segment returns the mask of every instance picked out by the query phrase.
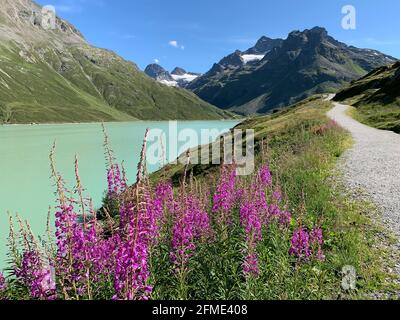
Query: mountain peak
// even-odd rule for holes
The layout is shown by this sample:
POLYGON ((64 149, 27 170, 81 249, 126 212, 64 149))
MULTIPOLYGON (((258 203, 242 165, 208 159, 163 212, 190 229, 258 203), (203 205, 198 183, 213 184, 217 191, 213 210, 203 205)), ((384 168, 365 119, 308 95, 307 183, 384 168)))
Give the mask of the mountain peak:
POLYGON ((51 18, 51 10, 47 10, 38 5, 34 2, 30 0, 1 0, 0 13, 0 39, 28 43, 41 42, 50 40, 59 42, 70 43, 86 43, 82 34, 72 25, 66 21, 56 16, 55 19, 54 29, 47 26, 51 18), (64 37, 58 37, 61 33, 64 37))
POLYGON ((305 29, 304 31, 296 30, 289 33, 288 39, 293 38, 306 38, 313 37, 318 36, 316 37, 324 38, 328 36, 328 32, 325 28, 316 26, 318 27, 316 27, 309 29, 305 29))
POLYGON ((187 71, 182 68, 178 67, 177 67, 170 73, 173 75, 184 75, 188 73, 187 71))
POLYGON ((273 49, 282 45, 283 39, 274 39, 264 36, 262 36, 257 42, 255 46, 245 51, 245 54, 264 55, 273 49))
POLYGON ((235 52, 223 58, 219 63, 219 65, 226 67, 234 67, 243 66, 242 53, 240 50, 236 50, 235 52))
POLYGON ((155 63, 151 63, 153 64, 149 64, 146 68, 145 71, 147 73, 146 71, 153 72, 162 72, 167 71, 160 65, 155 63))
POLYGON ((164 82, 163 81, 167 82, 166 84, 172 85, 176 85, 176 84, 170 73, 161 66, 158 64, 155 63, 151 64, 146 67, 144 72, 150 77, 160 82, 164 82))
POLYGON ((317 26, 309 30, 304 30, 307 31, 314 33, 319 33, 324 35, 328 35, 328 32, 326 28, 317 26))

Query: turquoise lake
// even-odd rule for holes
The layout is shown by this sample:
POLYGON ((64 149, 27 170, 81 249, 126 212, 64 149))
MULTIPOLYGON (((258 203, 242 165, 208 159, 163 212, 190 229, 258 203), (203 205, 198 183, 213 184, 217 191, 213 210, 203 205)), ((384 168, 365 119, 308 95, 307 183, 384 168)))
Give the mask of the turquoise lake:
MULTIPOLYGON (((50 172, 49 153, 55 140, 57 145, 56 154, 57 169, 61 173, 69 188, 74 187, 74 159, 76 154, 79 159, 81 179, 88 195, 92 198, 96 207, 101 206, 101 201, 107 186, 105 161, 104 157, 102 128, 100 124, 62 124, 58 125, 28 125, 0 126, 0 269, 6 267, 7 240, 9 228, 7 212, 13 214, 17 213, 29 222, 35 234, 42 237, 45 233, 46 223, 49 207, 54 207, 56 203, 54 193, 55 189, 50 178, 50 172)), ((127 172, 129 182, 133 182, 136 174, 136 168, 142 143, 146 128, 163 130, 166 134, 167 140, 164 145, 177 144, 177 150, 186 142, 170 141, 168 134, 169 122, 131 122, 129 123, 107 123, 106 126, 112 147, 118 162, 124 161, 127 172)), ((222 132, 227 131, 236 125, 239 121, 183 121, 178 123, 178 130, 185 129, 192 129, 200 134, 202 129, 216 129, 222 132)), ((149 166, 149 171, 159 170, 159 165, 149 166)), ((189 147, 196 147, 195 143, 189 147)))

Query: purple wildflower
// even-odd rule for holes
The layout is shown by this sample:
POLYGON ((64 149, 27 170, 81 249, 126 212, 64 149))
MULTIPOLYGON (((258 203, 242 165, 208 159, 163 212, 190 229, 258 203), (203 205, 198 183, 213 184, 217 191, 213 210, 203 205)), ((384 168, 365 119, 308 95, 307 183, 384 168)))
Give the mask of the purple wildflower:
POLYGON ((281 210, 279 216, 278 220, 280 225, 285 226, 289 226, 292 220, 292 217, 290 212, 286 210, 282 211, 281 210))
POLYGON ((280 202, 282 199, 282 193, 280 189, 278 189, 274 191, 272 196, 273 200, 278 201, 276 202, 280 202))
POLYGON ((191 209, 192 209, 187 199, 182 199, 182 202, 178 209, 178 218, 173 228, 172 251, 170 255, 173 263, 178 267, 182 267, 186 268, 189 259, 192 255, 195 249, 194 236, 195 238, 195 215, 191 209))
POLYGON ((240 219, 241 223, 244 228, 246 237, 246 249, 247 251, 243 266, 243 271, 247 274, 254 276, 258 276, 258 269, 257 246, 258 242, 262 240, 262 226, 266 215, 267 209, 266 196, 265 192, 260 189, 258 185, 254 185, 249 189, 254 191, 254 193, 249 192, 242 203, 240 209, 240 219))
POLYGON ((254 252, 253 254, 249 254, 245 259, 244 263, 243 268, 244 273, 247 274, 255 276, 259 275, 258 257, 257 256, 254 252))
POLYGON ((172 184, 169 182, 161 182, 156 186, 155 191, 156 197, 161 201, 163 205, 167 205, 172 202, 173 202, 174 197, 172 184))
POLYGON ((2 272, 0 272, 0 293, 1 293, 6 290, 7 287, 6 280, 2 272))
POLYGON ((264 188, 273 186, 272 185, 272 175, 270 169, 268 165, 265 165, 261 167, 259 171, 259 175, 260 181, 262 185, 264 188))
POLYGON ((128 203, 123 206, 125 211, 130 213, 126 227, 121 230, 120 240, 116 247, 116 255, 115 259, 116 263, 114 278, 114 286, 116 293, 113 299, 130 300, 147 300, 152 292, 152 288, 148 284, 150 274, 148 268, 149 247, 154 235, 154 218, 152 209, 148 204, 149 198, 145 189, 143 197, 139 201, 144 199, 144 203, 138 203, 135 205, 128 203))
POLYGON ((325 258, 322 248, 324 243, 323 237, 323 233, 321 228, 315 228, 309 233, 304 227, 300 227, 294 234, 292 239, 292 243, 289 254, 296 257, 304 261, 308 261, 310 257, 314 257, 318 260, 324 260, 325 258))
POLYGON ((118 164, 111 164, 110 168, 107 171, 108 191, 108 195, 111 197, 118 195, 126 189, 126 183, 124 179, 122 177, 120 168, 118 164))
POLYGON ((16 277, 30 290, 30 294, 33 299, 46 299, 48 300, 55 299, 56 295, 56 286, 53 280, 50 268, 44 266, 41 259, 39 252, 31 249, 24 252, 22 256, 21 265, 14 270, 16 277))
POLYGON ((323 261, 325 258, 322 247, 324 246, 323 232, 321 228, 314 228, 310 234, 310 239, 316 259, 319 260, 323 261))
POLYGON ((295 231, 292 238, 291 243, 291 247, 289 253, 291 255, 301 260, 308 260, 311 255, 311 249, 310 238, 309 234, 304 227, 301 227, 295 231))
MULTIPOLYGON (((147 300, 152 291, 151 287, 147 285, 149 274, 147 261, 148 255, 148 249, 141 235, 131 230, 129 237, 126 241, 121 241, 117 247, 115 275, 114 278, 114 286, 116 293, 113 299, 130 300, 147 300), (138 239, 134 239, 137 235, 138 239)), ((130 229, 134 228, 132 225, 130 229)))
POLYGON ((213 200, 213 207, 212 211, 215 213, 220 213, 219 222, 222 225, 226 225, 231 223, 231 216, 230 218, 231 211, 235 204, 236 200, 236 194, 235 190, 236 180, 236 167, 233 165, 224 165, 221 170, 220 180, 217 186, 213 200))

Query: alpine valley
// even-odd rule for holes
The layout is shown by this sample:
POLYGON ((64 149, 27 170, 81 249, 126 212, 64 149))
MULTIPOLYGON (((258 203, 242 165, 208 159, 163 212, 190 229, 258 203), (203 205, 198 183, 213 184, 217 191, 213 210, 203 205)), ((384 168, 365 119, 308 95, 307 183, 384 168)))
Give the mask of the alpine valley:
POLYGON ((47 30, 42 27, 41 7, 30 0, 0 0, 0 123, 33 123, 78 122, 109 121, 189 119, 219 119, 228 117, 227 113, 210 105, 189 91, 178 88, 172 88, 158 83, 147 76, 133 63, 125 60, 111 51, 91 46, 74 26, 58 17, 55 30, 47 30))

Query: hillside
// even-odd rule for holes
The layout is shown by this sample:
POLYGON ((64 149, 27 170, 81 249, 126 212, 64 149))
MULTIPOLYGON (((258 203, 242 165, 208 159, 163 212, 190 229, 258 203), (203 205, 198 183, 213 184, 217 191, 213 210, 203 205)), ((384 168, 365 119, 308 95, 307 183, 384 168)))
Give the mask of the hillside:
POLYGON ((337 101, 346 101, 356 107, 355 117, 362 122, 375 127, 394 131, 400 134, 400 62, 388 66, 378 68, 359 80, 352 82, 349 86, 338 93, 334 99, 337 101))
MULTIPOLYGON (((268 47, 264 47, 264 51, 258 50, 261 38, 257 46, 244 52, 238 51, 226 57, 212 67, 209 72, 194 81, 188 87, 201 98, 223 109, 229 109, 245 115, 267 113, 276 108, 289 105, 316 93, 334 92, 350 81, 357 79, 375 68, 394 62, 394 58, 373 50, 351 47, 332 38, 325 29, 317 27, 309 30, 291 32, 286 40, 274 39, 268 39, 268 47), (249 57, 248 53, 252 53, 250 61, 244 58, 249 57)), ((266 39, 262 37, 264 44, 266 39)))
POLYGON ((134 63, 126 61, 113 52, 91 46, 77 29, 66 21, 57 18, 55 30, 50 30, 43 27, 41 8, 30 0, 0 0, 0 112, 3 116, 2 122, 15 123, 22 123, 112 121, 121 121, 139 119, 147 120, 188 119, 217 119, 226 117, 225 113, 200 99, 192 93, 182 89, 164 86, 151 79, 138 69, 134 63))

